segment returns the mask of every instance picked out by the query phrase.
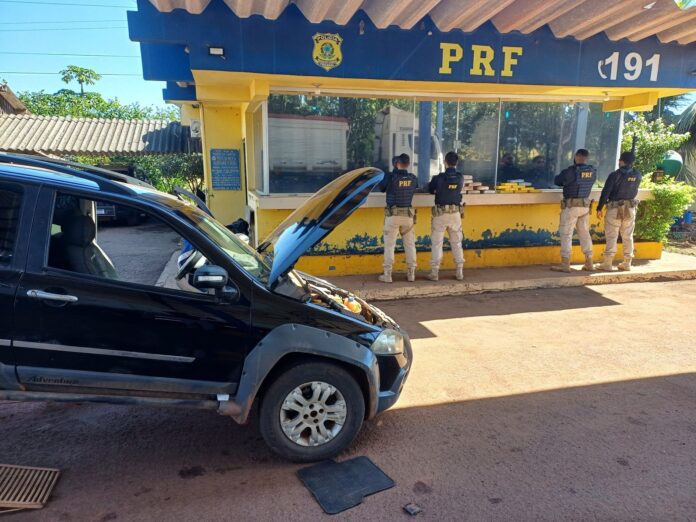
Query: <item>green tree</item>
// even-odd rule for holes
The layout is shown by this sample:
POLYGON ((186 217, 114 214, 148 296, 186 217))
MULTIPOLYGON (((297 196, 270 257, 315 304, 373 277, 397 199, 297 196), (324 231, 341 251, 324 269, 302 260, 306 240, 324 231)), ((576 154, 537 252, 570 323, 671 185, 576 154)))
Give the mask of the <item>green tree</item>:
POLYGON ((93 85, 102 77, 98 73, 91 69, 71 65, 60 72, 62 80, 66 83, 77 81, 80 85, 80 94, 70 89, 62 89, 52 94, 44 91, 27 91, 19 92, 18 96, 32 114, 46 116, 65 116, 116 119, 161 119, 173 121, 179 118, 178 108, 174 107, 159 108, 148 106, 143 106, 138 103, 123 104, 117 99, 106 99, 100 94, 96 92, 84 92, 84 85, 93 85))
POLYGON ((174 121, 178 119, 178 109, 174 107, 159 108, 141 105, 137 103, 123 104, 117 99, 105 99, 101 94, 94 92, 85 92, 83 96, 69 89, 62 89, 53 94, 42 91, 31 92, 27 91, 18 93, 18 96, 32 114, 46 116, 64 116, 98 118, 135 119, 162 119, 174 121))
POLYGON ((177 186, 185 188, 194 193, 198 190, 203 188, 203 163, 201 154, 170 154, 166 155, 151 155, 135 156, 127 155, 105 156, 89 156, 81 155, 71 156, 67 159, 80 163, 99 166, 108 169, 114 166, 129 165, 133 167, 135 177, 151 184, 161 191, 169 193, 177 186))
POLYGON ((650 241, 666 242, 671 227, 676 217, 680 216, 693 204, 696 188, 669 178, 666 182, 658 183, 646 182, 646 187, 650 189, 653 197, 640 203, 637 210, 635 232, 637 237, 643 240, 650 241))
POLYGON ((84 96, 84 85, 93 85, 103 77, 94 70, 73 65, 68 65, 66 68, 60 71, 62 81, 67 84, 73 81, 77 81, 80 86, 80 94, 84 96))
POLYGON ((636 140, 636 160, 635 167, 640 171, 646 174, 652 172, 661 161, 665 153, 669 150, 677 150, 689 137, 689 133, 677 133, 674 124, 666 124, 661 117, 649 122, 641 113, 632 120, 625 124, 622 142, 622 150, 631 150, 634 136, 636 140))

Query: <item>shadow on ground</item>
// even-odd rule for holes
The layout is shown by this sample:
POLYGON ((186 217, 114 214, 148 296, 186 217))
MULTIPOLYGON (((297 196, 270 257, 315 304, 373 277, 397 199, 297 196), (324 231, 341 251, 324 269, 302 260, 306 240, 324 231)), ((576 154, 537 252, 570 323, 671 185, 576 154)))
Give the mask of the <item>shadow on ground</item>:
POLYGON ((418 317, 418 323, 401 324, 412 339, 429 338, 435 335, 421 323, 434 320, 491 316, 506 316, 521 314, 598 307, 614 306, 620 304, 587 287, 571 287, 548 290, 525 290, 512 292, 490 293, 461 296, 457 298, 457 307, 452 307, 452 297, 430 298, 426 300, 420 299, 411 299, 379 302, 377 306, 393 317, 400 315, 418 317))
MULTIPOLYGON (((396 488, 366 499, 362 505, 333 519, 344 520, 398 520, 404 504, 412 501, 423 507, 425 520, 587 520, 686 520, 696 515, 696 411, 692 405, 696 387, 696 374, 685 374, 395 410, 367 423, 354 445, 341 459, 366 454, 398 483, 396 488)), ((92 405, 70 405, 3 403, 0 407, 0 463, 61 467, 63 473, 49 505, 43 511, 14 515, 11 520, 310 520, 323 514, 294 474, 299 467, 272 457, 260 438, 256 422, 244 429, 225 418, 204 412, 92 405)))

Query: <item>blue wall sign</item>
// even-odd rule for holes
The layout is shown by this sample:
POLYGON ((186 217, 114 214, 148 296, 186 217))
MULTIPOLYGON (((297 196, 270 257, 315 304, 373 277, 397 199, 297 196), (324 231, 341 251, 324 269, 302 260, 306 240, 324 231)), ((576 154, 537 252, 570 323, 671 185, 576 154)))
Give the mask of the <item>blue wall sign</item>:
POLYGON ((210 149, 212 189, 217 190, 241 190, 240 161, 240 153, 239 149, 210 149))
POLYGON ((394 26, 378 29, 363 11, 358 11, 344 27, 327 20, 316 25, 308 21, 296 5, 290 4, 277 20, 268 20, 259 15, 241 19, 221 0, 213 0, 202 14, 195 15, 179 9, 169 13, 159 13, 148 0, 138 0, 138 12, 128 12, 130 39, 141 42, 144 76, 147 80, 192 81, 191 69, 311 76, 395 80, 572 86, 666 88, 696 89, 696 45, 662 44, 655 36, 635 43, 627 40, 611 41, 602 33, 581 42, 572 37, 556 38, 547 25, 527 35, 516 32, 500 34, 489 21, 471 34, 456 30, 442 33, 427 16, 408 31, 394 26), (209 55, 210 46, 224 48, 224 57, 209 55))

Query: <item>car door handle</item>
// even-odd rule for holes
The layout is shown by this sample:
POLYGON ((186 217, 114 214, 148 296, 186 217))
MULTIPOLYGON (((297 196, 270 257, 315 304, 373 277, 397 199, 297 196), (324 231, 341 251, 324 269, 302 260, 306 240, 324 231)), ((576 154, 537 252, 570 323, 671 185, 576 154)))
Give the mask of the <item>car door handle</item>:
POLYGON ((31 298, 42 300, 56 301, 60 302, 69 303, 74 303, 78 301, 78 297, 71 295, 59 294, 42 291, 42 290, 31 289, 27 291, 27 296, 31 298))

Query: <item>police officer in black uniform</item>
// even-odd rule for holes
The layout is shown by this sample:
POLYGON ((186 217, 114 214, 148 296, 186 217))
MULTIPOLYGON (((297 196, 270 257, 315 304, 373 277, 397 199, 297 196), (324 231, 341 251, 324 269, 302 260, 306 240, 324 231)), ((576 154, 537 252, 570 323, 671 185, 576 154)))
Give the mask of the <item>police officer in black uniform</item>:
POLYGON ((418 180, 416 176, 408 171, 410 163, 410 157, 405 153, 397 157, 395 169, 389 174, 385 176, 379 187, 382 192, 386 192, 386 201, 384 231, 384 273, 379 276, 379 280, 386 283, 392 283, 392 270, 394 259, 394 251, 398 234, 401 235, 404 247, 407 269, 407 281, 414 281, 417 262, 416 258, 415 235, 413 228, 415 224, 415 210, 412 205, 413 196, 418 187, 418 180))
POLYGON ((626 151, 621 154, 619 161, 619 169, 609 175, 601 193, 596 215, 600 220, 603 215, 602 209, 607 205, 607 212, 604 220, 606 244, 602 263, 597 266, 598 269, 611 271, 613 267, 613 259, 617 250, 617 240, 620 232, 623 246, 623 262, 618 265, 619 270, 630 271, 634 250, 633 235, 638 202, 637 197, 638 191, 643 175, 632 167, 636 157, 633 152, 626 151))
POLYGON ((573 231, 577 229, 579 240, 585 259, 582 270, 594 271, 592 241, 589 229, 589 222, 591 201, 589 197, 597 178, 596 170, 592 165, 586 164, 590 153, 585 149, 578 149, 575 155, 574 164, 564 170, 554 178, 555 184, 563 187, 563 199, 561 203, 561 208, 559 232, 561 243, 561 266, 551 266, 552 270, 567 272, 571 272, 570 263, 573 231))
POLYGON ((447 231, 456 267, 456 280, 463 280, 464 258, 462 244, 463 235, 462 228, 463 207, 462 202, 463 175, 455 170, 459 159, 458 155, 452 151, 445 155, 446 170, 433 178, 429 184, 429 192, 435 195, 435 205, 432 210, 431 233, 431 271, 427 278, 436 282, 439 278, 439 269, 443 254, 444 233, 447 231))

